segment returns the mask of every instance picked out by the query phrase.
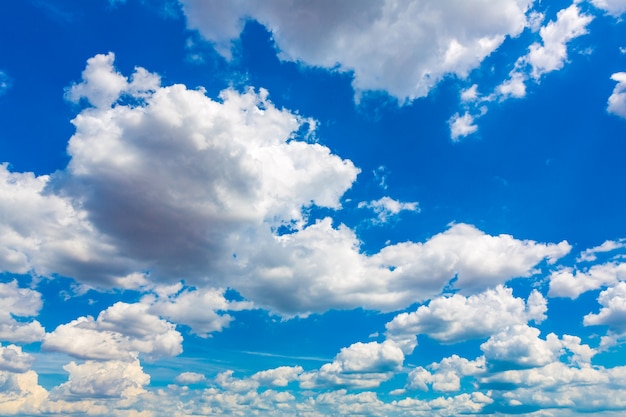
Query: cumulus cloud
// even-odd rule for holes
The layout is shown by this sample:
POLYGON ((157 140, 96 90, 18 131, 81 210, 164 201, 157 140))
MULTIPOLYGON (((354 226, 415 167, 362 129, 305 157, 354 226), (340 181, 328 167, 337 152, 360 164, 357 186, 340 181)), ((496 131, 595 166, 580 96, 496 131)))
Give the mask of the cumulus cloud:
POLYGON ((23 352, 21 347, 16 345, 10 344, 11 345, 4 346, 0 345, 0 371, 6 371, 18 373, 26 372, 30 367, 34 360, 33 356, 23 352))
MULTIPOLYGON (((184 85, 159 86, 159 77, 139 68, 128 78, 115 70, 113 53, 90 58, 81 81, 68 89, 67 97, 89 103, 73 120, 76 130, 67 148, 71 159, 67 168, 51 177, 11 173, 4 167, 0 184, 0 211, 6 220, 0 227, 7 237, 0 248, 0 261, 6 270, 73 277, 90 286, 145 289, 155 285, 170 285, 183 279, 195 289, 143 301, 152 309, 144 314, 160 315, 189 326, 201 337, 226 326, 231 318, 218 310, 249 308, 241 304, 227 304, 217 288, 234 288, 254 304, 287 315, 326 311, 330 308, 369 308, 392 311, 437 295, 456 276, 455 287, 466 293, 478 292, 513 278, 531 276, 541 261, 552 263, 571 249, 567 243, 549 244, 518 240, 508 235, 490 236, 469 225, 458 224, 422 243, 407 242, 389 245, 373 255, 362 254, 356 233, 343 225, 333 225, 331 218, 309 222, 304 209, 311 205, 340 209, 341 198, 360 172, 351 162, 332 154, 327 147, 306 141, 306 132, 312 125, 304 118, 270 103, 267 91, 224 91, 217 102, 207 97, 202 90, 188 90, 184 85), (198 301, 212 306, 202 312, 193 306, 198 301), (289 233, 277 234, 279 226, 287 226, 289 233)), ((384 213, 418 208, 416 204, 382 199, 371 204, 384 213)), ((84 318, 57 331, 94 331, 102 337, 97 320, 84 318)))
POLYGON ((605 325, 618 334, 622 335, 626 335, 626 282, 619 282, 614 286, 600 293, 597 301, 603 306, 597 314, 592 313, 585 316, 584 323, 586 326, 597 325, 605 325))
POLYGON ((41 293, 27 288, 19 288, 16 280, 6 283, 0 283, 0 340, 14 342, 30 343, 41 340, 44 336, 45 330, 37 320, 28 321, 27 319, 38 315, 42 305, 41 293))
POLYGON ((449 123, 451 138, 453 141, 457 141, 464 137, 476 132, 478 128, 478 126, 474 124, 474 117, 466 112, 462 117, 458 112, 450 119, 448 123, 449 123))
POLYGON ((626 12, 626 0, 591 0, 592 4, 596 7, 601 9, 605 11, 611 15, 617 17, 626 12))
POLYGON ((570 246, 565 242, 550 244, 516 240, 510 235, 490 236, 469 225, 455 224, 446 231, 432 237, 423 243, 406 242, 387 246, 379 252, 369 256, 359 252, 360 243, 353 231, 344 226, 333 228, 331 220, 327 218, 295 233, 274 237, 278 244, 259 244, 249 249, 250 253, 238 253, 238 261, 246 267, 251 265, 255 267, 241 272, 249 277, 236 287, 245 296, 262 305, 269 306, 284 313, 298 314, 304 312, 323 311, 330 308, 352 308, 360 306, 382 310, 399 309, 437 295, 455 276, 454 286, 465 293, 479 292, 515 277, 531 277, 537 264, 545 260, 552 263, 570 251, 570 246))
POLYGON ((386 223, 394 216, 398 215, 400 212, 405 211, 419 212, 419 202, 401 202, 393 199, 387 196, 385 196, 380 199, 367 202, 360 202, 358 205, 359 208, 368 208, 374 211, 378 215, 376 223, 386 223))
POLYGON ((239 37, 246 19, 255 19, 271 31, 281 59, 294 61, 314 66, 353 72, 353 85, 357 92, 367 90, 385 90, 402 101, 424 96, 448 73, 464 77, 502 44, 506 37, 519 35, 527 24, 526 13, 533 0, 509 0, 487 1, 469 4, 464 2, 432 2, 415 0, 399 4, 390 0, 369 0, 360 2, 356 8, 352 3, 320 2, 309 3, 275 0, 260 3, 230 2, 226 5, 198 0, 183 0, 182 4, 190 28, 197 29, 208 40, 214 43, 218 51, 227 57, 231 56, 232 42, 239 37))
POLYGON ((518 59, 508 79, 498 86, 495 91, 495 95, 503 100, 509 98, 520 98, 526 96, 526 83, 529 77, 538 82, 541 77, 547 73, 561 69, 568 59, 567 44, 574 39, 587 33, 587 25, 593 20, 592 16, 583 13, 575 0, 572 5, 558 12, 556 20, 549 22, 538 31, 542 42, 536 42, 530 45, 528 53, 518 59))
POLYGON ((620 117, 626 118, 626 72, 619 72, 612 74, 611 79, 618 83, 615 87, 611 95, 608 100, 608 104, 607 111, 620 117))
POLYGON ((398 343, 407 354, 413 351, 417 343, 416 336, 423 334, 444 343, 455 343, 471 339, 488 337, 510 326, 527 323, 532 320, 538 323, 544 320, 547 309, 547 302, 537 290, 532 292, 526 304, 523 299, 514 297, 511 289, 498 285, 495 289, 489 289, 482 293, 467 297, 457 294, 447 297, 442 297, 432 300, 428 305, 420 306, 415 312, 398 314, 391 322, 386 324, 386 337, 398 343))
POLYGON ((615 284, 619 281, 626 280, 626 264, 618 261, 613 261, 608 263, 592 265, 590 268, 581 269, 568 267, 559 269, 551 273, 550 278, 550 283, 548 295, 551 297, 567 297, 575 300, 582 293, 615 284))
POLYGON ((43 349, 67 353, 78 358, 87 359, 113 360, 134 362, 140 352, 146 359, 154 359, 166 356, 176 356, 182 352, 182 336, 175 328, 174 324, 168 322, 149 312, 149 305, 140 303, 130 304, 118 302, 100 313, 96 319, 90 316, 84 316, 65 324, 60 325, 52 332, 46 335, 42 345, 43 349))
POLYGON ((226 300, 223 289, 201 288, 182 288, 182 283, 168 288, 161 286, 155 290, 153 294, 146 295, 142 299, 142 303, 150 305, 149 312, 177 323, 189 326, 192 333, 196 334, 201 337, 208 337, 210 333, 219 331, 228 326, 233 319, 230 315, 222 313, 226 311, 237 311, 252 308, 252 304, 248 302, 235 302, 226 300))
POLYGON ((256 372, 250 379, 257 381, 261 386, 270 387, 285 387, 291 382, 297 380, 298 376, 303 372, 303 368, 300 366, 282 366, 277 368, 256 372))
POLYGON ((184 372, 180 374, 175 378, 175 382, 182 384, 194 384, 202 382, 206 380, 206 379, 205 375, 199 373, 193 372, 184 372))
POLYGON ((486 343, 481 344, 481 349, 484 353, 489 367, 499 370, 529 368, 542 366, 552 362, 556 359, 554 348, 550 347, 550 342, 554 342, 554 334, 545 341, 539 338, 540 330, 526 325, 518 324, 519 325, 508 326, 498 333, 491 336, 486 343))
POLYGON ((309 388, 329 386, 334 387, 372 388, 378 386, 384 381, 392 377, 394 373, 401 369, 405 357, 402 351, 392 340, 381 343, 376 342, 364 343, 359 342, 342 349, 336 356, 332 363, 325 364, 317 371, 307 372, 300 376, 300 384, 302 388, 309 388))
POLYGON ((53 395, 62 398, 70 398, 74 397, 78 399, 89 398, 125 398, 132 397, 145 392, 144 386, 150 382, 150 376, 144 372, 138 360, 127 362, 129 361, 87 361, 83 364, 69 363, 63 367, 69 374, 68 381, 55 388, 53 395))
POLYGON ((430 385, 434 391, 447 392, 459 391, 461 387, 461 378, 465 376, 474 376, 482 374, 486 372, 484 357, 480 357, 475 360, 470 360, 462 358, 457 355, 452 355, 451 357, 445 358, 442 361, 433 363, 426 368, 418 367, 409 372, 407 380, 407 388, 427 391, 430 385))

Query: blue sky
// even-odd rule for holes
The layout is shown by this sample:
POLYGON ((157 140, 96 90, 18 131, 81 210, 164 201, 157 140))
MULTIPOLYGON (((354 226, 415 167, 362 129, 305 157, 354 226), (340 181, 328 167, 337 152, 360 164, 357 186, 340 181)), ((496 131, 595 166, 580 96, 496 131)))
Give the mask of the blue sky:
POLYGON ((0 271, 0 414, 20 416, 384 416, 525 415, 532 416, 623 415, 626 404, 626 223, 623 219, 626 136, 626 2, 622 0, 330 1, 74 0, 29 0, 0 3, 0 271))

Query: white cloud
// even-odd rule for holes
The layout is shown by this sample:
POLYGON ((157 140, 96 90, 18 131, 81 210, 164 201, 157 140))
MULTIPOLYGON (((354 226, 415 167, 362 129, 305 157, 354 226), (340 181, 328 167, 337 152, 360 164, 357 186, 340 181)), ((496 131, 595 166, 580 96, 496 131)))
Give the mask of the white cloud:
POLYGON ((509 326, 498 333, 491 336, 486 342, 481 345, 481 349, 484 353, 487 361, 487 365, 493 370, 522 369, 543 366, 554 361, 556 357, 553 344, 558 343, 554 334, 549 335, 546 341, 539 338, 540 331, 538 329, 521 324, 509 326))
POLYGON ((41 340, 43 338, 45 330, 37 320, 30 321, 24 320, 31 317, 37 316, 42 306, 41 294, 37 291, 25 288, 19 288, 16 279, 8 283, 0 283, 0 340, 14 342, 18 342, 29 343, 41 340), (16 321, 16 317, 21 319, 16 321))
POLYGON ((95 321, 91 316, 81 317, 66 324, 60 325, 52 332, 46 335, 41 347, 47 350, 63 352, 79 358, 130 361, 135 361, 139 353, 150 359, 166 356, 176 356, 182 352, 182 337, 173 324, 168 322, 149 312, 149 305, 140 303, 132 304, 118 302, 101 312, 95 321))
POLYGON ((297 380, 299 375, 303 372, 303 368, 300 366, 282 366, 277 368, 261 371, 258 372, 251 376, 251 379, 257 381, 262 386, 281 387, 285 387, 291 382, 297 380))
POLYGON ((540 33, 542 40, 542 45, 535 43, 530 46, 528 55, 525 58, 532 68, 531 75, 534 79, 539 79, 543 74, 560 69, 562 68, 567 58, 567 43, 574 39, 587 33, 586 26, 593 20, 592 16, 583 14, 575 1, 571 6, 558 12, 556 21, 551 21, 545 26, 541 28, 540 33))
POLYGON ((81 365, 71 362, 63 367, 69 374, 68 381, 55 388, 53 394, 58 397, 65 398, 97 398, 110 397, 125 398, 132 397, 145 392, 144 386, 150 382, 150 376, 144 373, 138 360, 129 362, 112 360, 103 362, 97 361, 87 361, 81 365))
POLYGON ((474 101, 478 99, 479 95, 477 91, 478 86, 477 84, 473 84, 472 86, 462 91, 461 90, 460 97, 462 102, 469 102, 474 101))
POLYGON ((605 11, 611 15, 617 17, 626 12, 626 0, 591 0, 593 5, 605 11))
POLYGON ((392 217, 397 215, 402 211, 406 211, 419 212, 419 202, 401 202, 393 199, 387 196, 385 196, 380 199, 367 202, 360 202, 358 205, 359 208, 371 208, 378 216, 377 223, 387 223, 392 217))
POLYGON ((486 372, 484 356, 472 361, 461 357, 457 355, 452 355, 451 357, 445 358, 440 362, 433 363, 426 369, 422 367, 417 367, 410 372, 407 379, 407 388, 427 391, 430 385, 434 391, 447 392, 452 392, 461 390, 461 378, 465 376, 473 376, 482 374, 486 372))
POLYGON ((202 382, 206 380, 206 379, 205 375, 199 373, 193 372, 182 372, 182 373, 178 375, 175 379, 176 382, 182 384, 194 384, 202 382))
POLYGON ((607 111, 623 118, 626 118, 626 72, 620 72, 612 74, 611 79, 618 83, 615 87, 611 95, 608 100, 608 104, 607 111))
POLYGON ((597 325, 605 325, 618 334, 622 335, 626 335, 626 282, 619 282, 614 286, 600 293, 598 301, 602 306, 598 314, 589 314, 584 317, 584 323, 586 326, 597 325))
POLYGON ((249 253, 239 251, 237 259, 242 268, 243 279, 235 286, 243 295, 257 303, 287 314, 299 314, 336 308, 349 308, 362 307, 389 311, 402 308, 419 301, 423 301, 437 295, 455 277, 454 287, 471 294, 502 283, 512 278, 531 276, 536 265, 546 259, 551 264, 569 251, 570 247, 565 241, 557 245, 517 240, 508 235, 490 236, 469 225, 458 224, 422 243, 405 242, 385 247, 378 253, 368 256, 359 252, 360 243, 353 231, 344 226, 333 228, 330 219, 325 219, 298 232, 273 238, 275 242, 262 243, 258 238, 249 253))
POLYGON ((551 297, 567 297, 575 300, 582 293, 615 284, 619 281, 626 280, 626 263, 614 261, 603 264, 598 264, 585 269, 580 270, 576 268, 561 268, 551 273, 550 277, 550 285, 548 295, 551 297))
POLYGON ((510 78, 506 80, 496 88, 496 91, 502 99, 506 99, 511 97, 516 98, 521 98, 525 97, 526 93, 526 83, 525 85, 526 77, 522 73, 514 71, 510 74, 510 78))
POLYGON ((531 320, 539 322, 545 319, 546 301, 540 293, 535 290, 530 296, 526 304, 523 299, 514 297, 511 289, 498 285, 495 289, 489 289, 482 293, 467 297, 457 294, 447 297, 436 298, 427 305, 419 307, 415 312, 398 314, 391 322, 386 324, 386 336, 400 345, 406 353, 411 353, 417 344, 416 336, 422 334, 444 343, 454 343, 471 339, 488 337, 510 326, 524 324, 531 320))
POLYGON ((425 96, 447 73, 464 77, 481 63, 483 59, 499 47, 506 37, 519 35, 527 24, 525 14, 533 0, 499 0, 474 3, 456 2, 451 3, 416 0, 399 3, 389 0, 363 0, 356 8, 352 3, 320 2, 306 3, 276 0, 261 2, 230 2, 226 5, 198 0, 183 0, 183 7, 189 27, 199 30, 204 37, 216 44, 216 50, 229 58, 233 40, 238 38, 246 18, 256 19, 270 30, 278 48, 281 59, 300 62, 308 65, 354 72, 353 86, 357 92, 368 90, 384 90, 403 101, 425 96))
POLYGON ((456 142, 462 138, 474 133, 478 130, 478 126, 474 124, 474 117, 467 112, 462 116, 457 112, 448 122, 450 127, 451 139, 456 142))
POLYGON ((228 326, 233 319, 230 315, 217 313, 220 311, 233 311, 251 308, 251 302, 230 302, 224 298, 224 289, 201 288, 180 290, 178 286, 174 294, 161 294, 160 296, 146 295, 141 302, 150 305, 149 312, 168 319, 176 323, 189 326, 192 332, 201 337, 207 337, 210 333, 219 331, 228 326))
MULTIPOLYGON (((159 87, 157 77, 138 67, 130 80, 114 70, 112 53, 90 59, 82 81, 68 89, 68 97, 76 100, 83 96, 98 107, 85 107, 73 121, 76 129, 67 149, 71 159, 67 168, 52 177, 10 173, 4 165, 0 173, 0 212, 5 220, 0 227, 4 239, 0 248, 0 265, 6 270, 73 277, 90 286, 147 289, 184 280, 197 289, 144 300, 142 310, 150 303, 146 316, 160 315, 189 326, 201 337, 225 327, 231 319, 218 310, 248 307, 227 303, 215 288, 233 288, 257 305, 288 315, 303 314, 334 308, 370 308, 391 311, 435 296, 456 276, 455 287, 465 293, 474 293, 518 277, 531 276, 540 261, 553 262, 571 249, 565 241, 557 245, 518 240, 508 235, 490 236, 469 225, 454 225, 423 243, 408 242, 390 245, 373 255, 362 254, 356 234, 344 225, 333 227, 330 218, 308 225, 303 209, 312 204, 340 209, 342 195, 352 185, 359 170, 320 144, 302 141, 297 132, 307 127, 307 120, 284 109, 278 109, 268 100, 267 93, 224 91, 218 101, 211 100, 200 90, 191 91, 180 85, 159 87), (278 235, 273 232, 281 225, 290 225, 292 233, 278 235), (212 307, 201 312, 193 303, 208 302, 212 307), (120 93, 128 99, 118 102, 120 93)), ((84 317, 57 332, 95 332, 105 343, 113 343, 96 320, 84 317)), ((390 200, 378 202, 387 211, 418 208, 390 200)), ((153 347, 130 349, 148 354, 153 347)), ((107 354, 90 345, 95 356, 107 354)))
POLYGON ((581 252, 579 256, 577 257, 576 262, 592 262, 597 260, 597 253, 603 253, 610 252, 619 249, 626 248, 626 240, 622 240, 617 241, 607 240, 600 245, 592 248, 587 249, 581 252))
POLYGON ((11 344, 10 345, 4 346, 0 345, 0 371, 6 371, 18 373, 26 372, 30 367, 34 360, 33 356, 23 352, 21 347, 11 344))
POLYGON ((300 376, 300 386, 306 389, 325 386, 338 387, 344 386, 348 387, 369 388, 377 387, 382 382, 392 377, 394 373, 401 369, 405 357, 402 351, 393 341, 386 341, 382 343, 375 342, 363 343, 359 342, 342 349, 336 356, 332 363, 324 364, 319 370, 305 373, 300 376))

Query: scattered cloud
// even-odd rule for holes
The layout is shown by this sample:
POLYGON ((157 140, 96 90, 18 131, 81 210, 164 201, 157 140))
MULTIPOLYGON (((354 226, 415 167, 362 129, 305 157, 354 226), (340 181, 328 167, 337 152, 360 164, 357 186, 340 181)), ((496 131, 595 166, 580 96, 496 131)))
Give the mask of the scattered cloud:
POLYGON ((387 196, 382 197, 382 198, 368 202, 360 202, 358 205, 359 208, 368 208, 374 211, 378 215, 376 223, 381 224, 387 223, 392 217, 397 215, 402 211, 406 211, 419 212, 419 202, 401 202, 393 199, 387 196))
POLYGON ((612 74, 611 79, 618 83, 615 87, 611 95, 608 100, 608 104, 607 111, 620 117, 626 118, 626 72, 619 72, 612 74))
POLYGON ((27 320, 37 316, 42 306, 42 298, 40 292, 26 288, 19 288, 16 280, 6 283, 0 283, 0 340, 14 342, 30 343, 39 341, 43 338, 45 330, 37 320, 27 320))
POLYGON ((457 112, 449 121, 451 139, 456 142, 462 138, 474 133, 478 130, 478 126, 474 124, 474 117, 467 112, 462 116, 457 112))
POLYGON ((615 17, 619 17, 622 14, 626 12, 626 1, 622 0, 591 0, 591 3, 596 7, 605 11, 609 14, 615 17))
POLYGON ((612 261, 607 263, 593 265, 589 268, 581 270, 576 268, 566 267, 558 269, 550 274, 550 285, 548 295, 551 297, 567 297, 575 300, 579 295, 589 291, 612 285, 622 280, 626 280, 626 263, 616 261, 612 261))
POLYGON ((313 66, 353 72, 353 87, 357 92, 369 90, 384 90, 402 102, 425 96, 444 76, 451 74, 464 77, 502 44, 506 37, 517 37, 527 25, 526 13, 533 2, 529 0, 512 0, 486 1, 471 5, 463 3, 432 3, 416 0, 399 4, 389 0, 369 0, 361 2, 356 10, 350 3, 342 4, 318 2, 305 5, 274 0, 261 3, 232 2, 225 6, 197 0, 183 0, 182 4, 189 28, 196 29, 208 40, 214 43, 217 51, 230 59, 234 41, 238 39, 247 18, 257 20, 271 32, 278 49, 280 58, 313 66))

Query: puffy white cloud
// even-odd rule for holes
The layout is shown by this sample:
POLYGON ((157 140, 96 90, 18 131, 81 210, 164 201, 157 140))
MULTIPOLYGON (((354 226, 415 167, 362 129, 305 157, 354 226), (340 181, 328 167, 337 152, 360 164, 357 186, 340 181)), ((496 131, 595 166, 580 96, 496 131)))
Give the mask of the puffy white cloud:
MULTIPOLYGON (((175 286, 173 294, 163 293, 156 297, 152 294, 144 297, 141 302, 150 305, 149 312, 168 319, 178 324, 183 324, 189 326, 192 332, 202 337, 207 337, 211 332, 219 331, 228 326, 233 319, 230 315, 217 313, 221 311, 233 311, 252 308, 251 302, 230 302, 224 298, 224 289, 200 288, 188 288, 181 290, 182 286, 175 286)), ((154 292, 159 292, 158 287, 154 292)))
POLYGON ((193 372, 182 372, 182 373, 178 375, 175 379, 177 383, 184 384, 194 384, 202 382, 206 380, 206 379, 205 375, 199 373, 193 372))
POLYGON ((174 356, 182 353, 182 337, 173 324, 168 322, 149 312, 149 305, 140 303, 132 304, 118 302, 101 312, 95 321, 91 316, 81 317, 66 324, 60 325, 52 332, 46 335, 41 347, 47 350, 63 352, 79 358, 130 361, 135 361, 139 353, 150 359, 166 356, 174 356))
POLYGON ((542 45, 535 43, 530 46, 528 56, 525 58, 532 68, 531 76, 536 79, 540 78, 544 74, 556 70, 561 69, 567 59, 567 43, 573 39, 587 33, 586 26, 593 20, 592 16, 582 13, 575 1, 572 5, 565 9, 560 10, 557 14, 557 20, 550 22, 540 30, 540 35, 542 39, 542 45))
POLYGON ((359 208, 370 208, 378 215, 377 223, 387 223, 392 217, 397 215, 402 211, 408 211, 419 212, 419 202, 401 202, 393 199, 387 196, 382 197, 382 198, 368 202, 360 202, 358 205, 359 208))
POLYGON ((340 196, 350 187, 358 172, 351 162, 337 158, 325 146, 290 139, 308 122, 286 110, 277 109, 268 101, 266 91, 238 93, 231 90, 223 91, 220 101, 213 101, 198 90, 188 90, 183 86, 153 87, 150 76, 137 69, 133 81, 129 82, 112 68, 113 54, 98 56, 89 61, 83 82, 72 87, 100 107, 84 109, 73 121, 77 131, 69 142, 68 151, 72 158, 65 173, 56 178, 56 186, 87 212, 95 227, 114 242, 117 250, 136 260, 154 278, 182 277, 193 282, 208 280, 217 281, 225 272, 215 273, 220 262, 229 262, 249 230, 287 223, 299 224, 303 222, 302 207, 313 203, 320 206, 338 208, 340 196), (142 100, 136 105, 113 104, 121 92, 142 100), (137 93, 134 83, 153 88, 152 94, 137 93), (99 80, 120 79, 107 88, 99 80), (101 70, 110 74, 109 78, 99 75, 101 70), (95 66, 99 72, 89 70, 95 66))
POLYGON ((511 74, 510 78, 506 80, 496 88, 496 91, 502 99, 512 98, 520 98, 525 97, 526 93, 526 86, 525 82, 526 78, 522 73, 513 71, 511 74))
POLYGON ((422 243, 405 242, 385 247, 378 253, 368 256, 359 252, 360 243, 353 231, 344 226, 333 228, 330 219, 326 219, 297 232, 274 238, 279 244, 258 244, 250 249, 252 254, 238 253, 238 261, 250 270, 242 270, 249 278, 240 282, 236 287, 249 299, 282 312, 295 314, 314 311, 323 311, 329 308, 352 308, 360 306, 383 310, 399 309, 437 295, 456 276, 454 286, 465 293, 475 293, 517 277, 532 276, 536 265, 546 259, 550 263, 569 252, 570 246, 565 242, 549 244, 517 240, 509 235, 490 236, 469 225, 458 224, 422 243))
POLYGON ((385 90, 402 101, 427 95, 430 89, 448 73, 464 77, 481 63, 483 59, 499 47, 506 37, 519 35, 527 24, 526 13, 533 0, 509 0, 481 1, 470 4, 462 1, 438 2, 415 0, 400 3, 390 0, 368 0, 359 2, 357 7, 352 3, 320 2, 306 3, 287 0, 275 0, 258 3, 238 1, 224 4, 199 0, 182 0, 189 27, 199 30, 206 39, 215 43, 218 51, 229 58, 232 43, 239 35, 247 18, 256 19, 270 30, 278 48, 281 59, 300 62, 308 65, 354 72, 353 84, 357 92, 365 90, 385 90))
MULTIPOLYGON (((356 234, 345 226, 334 227, 328 218, 309 225, 302 208, 313 205, 340 209, 340 198, 354 181, 359 170, 320 144, 302 141, 298 133, 312 124, 287 110, 279 110, 267 99, 267 93, 224 91, 218 101, 210 100, 202 90, 189 90, 181 85, 160 87, 158 77, 138 67, 130 79, 115 71, 112 53, 90 59, 81 81, 70 88, 67 96, 77 101, 81 96, 97 107, 85 107, 73 121, 76 129, 67 149, 71 159, 67 168, 51 177, 9 173, 5 165, 0 172, 0 212, 5 220, 0 228, 5 238, 0 248, 0 265, 7 270, 74 277, 89 285, 147 289, 156 282, 166 285, 183 279, 197 289, 144 302, 152 306, 150 312, 190 326, 201 337, 227 326, 230 316, 218 313, 226 300, 211 288, 234 288, 255 304, 287 315, 302 314, 334 308, 398 309, 435 296, 457 275, 456 287, 466 293, 481 291, 513 278, 533 275, 536 265, 546 259, 551 263, 570 250, 566 241, 557 245, 518 240, 508 235, 490 236, 469 225, 456 225, 423 243, 406 242, 388 246, 373 255, 362 254, 356 234), (201 313, 193 304, 206 301, 213 307, 201 313), (291 228, 291 232, 280 236, 274 232, 283 224, 291 228)), ((96 332, 100 339, 113 343, 93 319, 83 318, 56 331, 96 332)), ((399 208, 390 201, 379 202, 387 211, 399 208)), ((245 308, 229 303, 228 309, 245 308)), ((148 354, 151 346, 138 350, 148 354)))
POLYGON ((556 357, 554 350, 554 345, 559 343, 554 334, 549 335, 546 342, 539 338, 540 331, 538 329, 524 325, 519 324, 507 327, 498 333, 491 336, 486 342, 481 345, 481 349, 484 353, 489 367, 494 370, 519 369, 537 367, 545 365, 554 361, 556 357))
POLYGON ((0 413, 3 415, 38 414, 40 411, 41 404, 47 400, 48 394, 46 390, 38 384, 38 376, 36 372, 30 370, 23 373, 16 373, 0 371, 0 413))
POLYGON ((567 297, 575 300, 582 293, 615 284, 619 281, 626 280, 626 263, 616 262, 594 265, 587 269, 580 270, 576 268, 561 268, 551 273, 550 278, 550 286, 548 294, 551 297, 567 297))
POLYGON ((457 141, 464 137, 476 132, 478 128, 478 126, 474 124, 474 117, 467 112, 462 116, 457 112, 449 121, 450 131, 452 140, 457 141))
POLYGON ((379 386, 382 382, 392 377, 394 373, 401 369, 405 357, 402 351, 393 341, 386 341, 382 343, 375 342, 365 343, 358 342, 346 348, 342 348, 331 363, 324 364, 319 370, 305 373, 300 376, 300 387, 309 388, 329 386, 340 386, 364 388, 371 388, 379 386))
POLYGON ((406 353, 410 353, 417 344, 416 335, 424 334, 436 340, 446 343, 454 343, 470 339, 488 337, 510 326, 525 324, 529 321, 541 322, 545 317, 545 313, 547 309, 545 298, 536 290, 531 293, 527 302, 520 298, 513 297, 512 290, 499 285, 494 289, 490 289, 478 294, 467 297, 457 294, 447 297, 442 297, 432 300, 428 305, 420 306, 415 312, 398 314, 391 322, 386 324, 386 337, 400 345, 406 353))
POLYGON ((303 372, 303 368, 299 366, 282 366, 277 368, 256 372, 250 379, 257 381, 262 386, 283 387, 287 386, 289 382, 297 380, 298 376, 303 372))
POLYGON ((0 340, 15 342, 29 343, 41 340, 44 336, 45 330, 37 320, 29 321, 23 320, 30 317, 37 316, 42 306, 41 294, 37 291, 26 288, 19 288, 16 280, 6 283, 0 283, 0 340), (16 321, 16 317, 21 319, 16 321))
POLYGON ((597 314, 592 313, 585 316, 583 321, 586 326, 597 325, 606 325, 612 330, 621 335, 626 335, 626 282, 619 282, 614 286, 600 293, 597 301, 603 306, 597 314))
POLYGON ((418 389, 426 391, 430 385, 434 391, 449 392, 459 391, 461 387, 460 384, 462 377, 479 375, 486 372, 484 356, 472 361, 461 357, 457 355, 452 355, 451 357, 445 358, 440 362, 435 362, 428 366, 428 370, 422 367, 415 368, 409 373, 407 381, 407 387, 411 389, 418 389))
POLYGON ((34 360, 33 356, 23 352, 21 347, 11 344, 10 345, 4 346, 0 345, 0 371, 6 371, 20 373, 26 372, 30 367, 34 360))
POLYGON ((626 12, 626 0, 591 0, 593 5, 605 11, 611 15, 617 17, 626 12))
POLYGON ((611 79, 618 83, 615 87, 611 95, 608 100, 608 106, 607 108, 608 112, 614 114, 623 118, 626 118, 626 72, 620 72, 612 74, 611 79))
POLYGON ((69 374, 68 381, 55 388, 53 393, 56 397, 65 398, 76 398, 80 399, 87 398, 119 397, 129 398, 145 392, 144 386, 150 382, 150 376, 144 372, 138 360, 128 362, 112 360, 113 361, 87 361, 81 365, 71 362, 63 367, 69 374))

